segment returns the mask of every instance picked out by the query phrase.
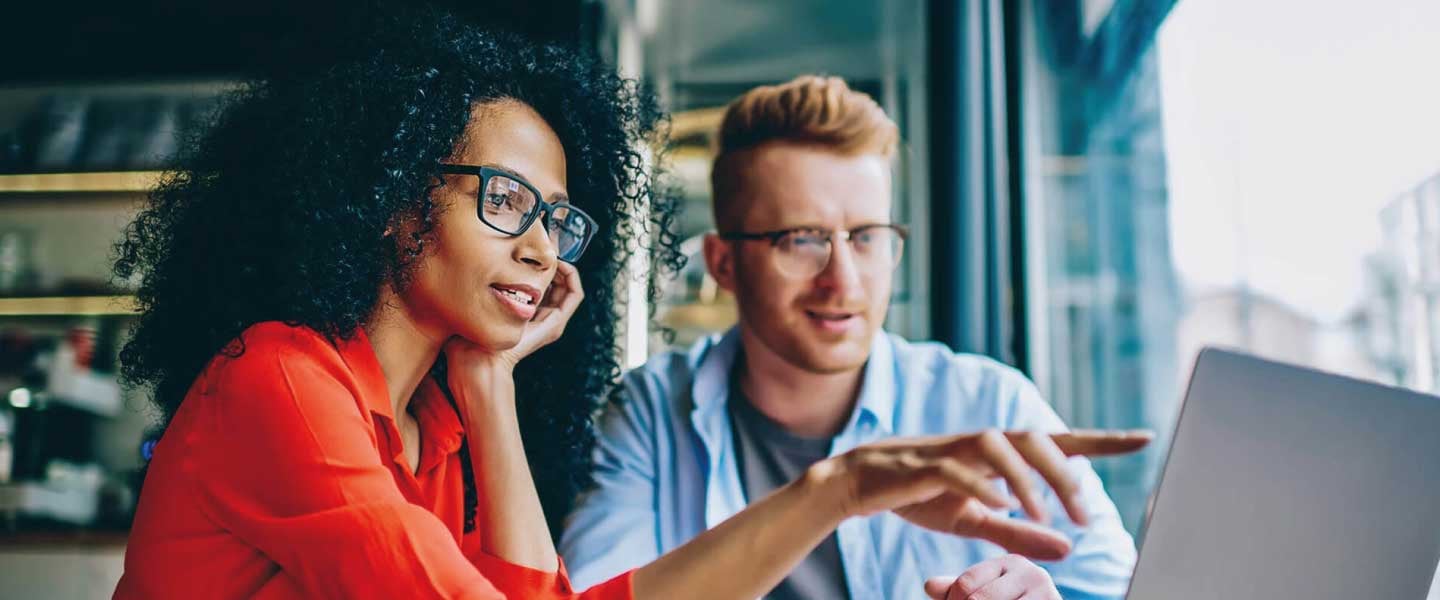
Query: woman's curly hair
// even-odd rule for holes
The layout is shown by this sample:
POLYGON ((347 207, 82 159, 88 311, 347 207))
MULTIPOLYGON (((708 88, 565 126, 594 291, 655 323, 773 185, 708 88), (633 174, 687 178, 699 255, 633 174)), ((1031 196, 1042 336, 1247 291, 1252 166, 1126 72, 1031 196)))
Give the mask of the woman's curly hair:
POLYGON ((355 40, 357 50, 320 69, 276 75, 244 86, 227 100, 209 127, 191 140, 117 245, 116 273, 121 279, 140 275, 138 324, 122 350, 123 375, 129 385, 149 385, 166 424, 203 368, 218 352, 243 353, 242 330, 261 321, 280 321, 307 326, 336 340, 350 337, 371 316, 385 278, 401 286, 424 248, 437 208, 430 196, 438 165, 453 153, 477 103, 513 98, 534 108, 558 134, 566 153, 569 196, 599 222, 598 233, 577 266, 587 295, 561 339, 522 361, 515 372, 520 423, 528 459, 551 527, 558 526, 580 488, 588 482, 593 414, 621 373, 617 359, 618 279, 642 235, 657 271, 674 272, 682 261, 672 229, 674 202, 656 183, 657 171, 644 153, 665 123, 651 96, 593 59, 559 47, 533 45, 509 35, 476 31, 448 15, 429 13, 388 18, 355 40), (406 217, 420 220, 410 240, 386 235, 387 226, 406 217))

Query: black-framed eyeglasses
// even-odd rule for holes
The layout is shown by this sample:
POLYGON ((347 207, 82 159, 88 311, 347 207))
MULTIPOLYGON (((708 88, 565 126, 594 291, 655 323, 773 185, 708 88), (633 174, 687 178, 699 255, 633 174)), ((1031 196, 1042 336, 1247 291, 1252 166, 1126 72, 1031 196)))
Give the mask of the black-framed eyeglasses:
POLYGON ((733 241, 768 241, 775 251, 773 255, 777 266, 787 276, 802 278, 812 277, 824 271, 833 255, 832 240, 838 236, 850 244, 857 266, 862 270, 869 273, 892 271, 898 266, 903 252, 904 241, 908 236, 908 228, 897 223, 863 225, 846 230, 828 230, 820 228, 798 228, 754 233, 732 232, 719 234, 722 239, 733 241))
POLYGON ((521 236, 539 218, 555 248, 559 259, 573 264, 582 254, 598 228, 596 221, 583 211, 565 201, 550 203, 528 182, 516 174, 496 167, 441 163, 440 173, 478 177, 477 212, 480 220, 497 231, 512 236, 521 236))

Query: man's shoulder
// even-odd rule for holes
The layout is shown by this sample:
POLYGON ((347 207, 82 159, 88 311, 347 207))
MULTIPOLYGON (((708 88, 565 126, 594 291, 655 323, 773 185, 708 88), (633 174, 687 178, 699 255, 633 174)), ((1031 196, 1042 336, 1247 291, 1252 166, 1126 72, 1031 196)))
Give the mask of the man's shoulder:
POLYGON ((1031 385, 1030 379, 1018 369, 985 355, 954 351, 943 343, 932 341, 909 341, 895 334, 887 334, 893 349, 893 360, 898 371, 908 379, 916 379, 938 383, 942 380, 963 380, 975 383, 997 384, 1010 388, 1021 385, 1031 385))
POLYGON ((688 348, 671 348, 652 355, 640 366, 627 371, 624 376, 627 384, 650 382, 665 384, 675 383, 680 379, 693 379, 694 372, 704 351, 714 342, 709 338, 704 338, 688 348))
POLYGON ((1048 421, 1047 410, 1034 383, 1018 369, 988 356, 954 351, 938 342, 909 342, 892 335, 893 358, 900 381, 897 387, 897 427, 915 432, 948 432, 995 427, 1009 428, 1038 419, 1048 421))
POLYGON ((687 397, 697 371, 708 352, 718 344, 721 336, 713 335, 702 338, 688 347, 671 348, 657 353, 648 358, 644 364, 624 373, 622 395, 627 401, 634 402, 653 408, 657 406, 674 404, 687 397))

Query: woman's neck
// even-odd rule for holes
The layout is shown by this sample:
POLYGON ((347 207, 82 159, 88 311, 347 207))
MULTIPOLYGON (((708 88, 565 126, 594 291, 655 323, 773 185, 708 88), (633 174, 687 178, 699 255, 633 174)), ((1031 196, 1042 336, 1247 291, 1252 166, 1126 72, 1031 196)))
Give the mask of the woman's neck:
POLYGON ((394 417, 399 418, 403 416, 416 389, 435 363, 445 339, 426 329, 411 315, 402 302, 387 286, 381 293, 379 307, 364 327, 386 381, 394 417))

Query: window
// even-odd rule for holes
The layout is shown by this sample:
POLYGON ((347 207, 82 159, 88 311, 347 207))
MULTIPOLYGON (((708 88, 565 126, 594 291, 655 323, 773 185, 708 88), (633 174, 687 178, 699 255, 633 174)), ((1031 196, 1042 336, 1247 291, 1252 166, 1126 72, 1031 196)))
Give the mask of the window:
MULTIPOLYGON (((1270 358, 1433 391, 1440 371, 1440 310, 1435 289, 1440 267, 1440 81, 1433 77, 1433 57, 1440 56, 1440 5, 1418 0, 1388 0, 1359 7, 1345 3, 1259 3, 1236 0, 1028 2, 1019 16, 1024 180, 1023 188, 1030 373, 1073 427, 1144 427, 1168 435, 1193 359, 1204 344, 1238 348, 1270 358)), ((1097 463, 1129 529, 1137 532, 1168 441, 1163 439, 1142 455, 1097 463)))
MULTIPOLYGON (((876 99, 901 130, 902 141, 895 164, 894 210, 896 222, 914 224, 897 275, 887 326, 890 331, 915 338, 927 338, 929 326, 928 228, 924 227, 928 208, 925 99, 926 81, 924 2, 869 0, 765 2, 736 3, 701 0, 642 0, 623 6, 611 3, 597 27, 598 46, 627 76, 638 77, 657 93, 672 116, 669 168, 682 196, 678 226, 689 263, 677 279, 664 281, 656 319, 676 334, 673 340, 627 336, 626 362, 632 367, 652 353, 728 329, 738 316, 732 299, 707 275, 701 254, 701 237, 714 229, 710 209, 710 172, 713 136, 727 103, 755 86, 784 82, 803 74, 835 75, 876 99)), ((646 323, 645 312, 632 310, 627 326, 633 334, 646 323)))

